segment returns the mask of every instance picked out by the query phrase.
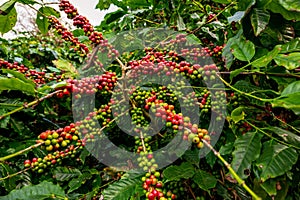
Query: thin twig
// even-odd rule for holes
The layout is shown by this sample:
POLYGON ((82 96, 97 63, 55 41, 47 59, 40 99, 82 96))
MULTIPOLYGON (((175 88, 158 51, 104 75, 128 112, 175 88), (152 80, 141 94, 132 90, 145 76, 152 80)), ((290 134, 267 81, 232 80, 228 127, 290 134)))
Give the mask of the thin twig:
POLYGON ((30 107, 37 104, 46 99, 51 97, 56 94, 60 92, 62 92, 62 90, 58 90, 54 92, 46 95, 47 96, 42 97, 39 99, 24 105, 11 111, 0 116, 0 120, 1 120, 6 117, 17 112, 29 107, 30 107))

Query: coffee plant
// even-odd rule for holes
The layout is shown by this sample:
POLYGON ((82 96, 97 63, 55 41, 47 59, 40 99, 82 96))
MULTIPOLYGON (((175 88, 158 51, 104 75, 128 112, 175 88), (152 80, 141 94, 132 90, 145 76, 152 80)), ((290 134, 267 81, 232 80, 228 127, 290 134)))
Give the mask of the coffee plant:
POLYGON ((60 0, 48 2, 36 0, 8 0, 0 6, 0 33, 4 34, 13 29, 16 23, 18 14, 15 7, 18 3, 37 13, 35 22, 39 30, 37 34, 27 32, 18 34, 17 38, 8 40, 0 37, 0 186, 0 199, 18 200, 23 199, 137 200, 142 199, 150 200, 255 199, 300 199, 300 172, 298 155, 300 148, 300 7, 299 0, 205 0, 201 1, 187 0, 150 1, 142 0, 99 0, 95 9, 106 10, 112 5, 119 7, 116 11, 106 14, 103 21, 95 27, 67 0, 60 0), (66 19, 71 20, 71 27, 65 23, 66 19))

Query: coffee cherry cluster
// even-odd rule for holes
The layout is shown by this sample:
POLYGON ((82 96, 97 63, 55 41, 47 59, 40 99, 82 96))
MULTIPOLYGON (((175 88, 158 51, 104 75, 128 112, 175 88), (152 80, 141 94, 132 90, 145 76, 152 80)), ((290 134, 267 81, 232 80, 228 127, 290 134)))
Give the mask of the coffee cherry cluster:
POLYGON ((33 170, 31 171, 36 171, 39 173, 43 173, 46 168, 49 168, 62 163, 62 160, 71 157, 71 158, 75 157, 76 152, 79 147, 75 147, 74 145, 70 145, 69 147, 62 151, 58 151, 58 150, 52 153, 47 154, 44 158, 34 158, 30 160, 25 160, 24 163, 25 168, 30 168, 33 170))
POLYGON ((184 186, 183 181, 175 181, 177 182, 172 181, 165 184, 164 192, 168 198, 168 200, 171 199, 184 199, 184 197, 186 197, 188 192, 184 186))
POLYGON ((177 114, 173 112, 174 108, 174 106, 166 104, 167 103, 158 103, 160 104, 155 104, 151 106, 151 109, 156 113, 155 116, 163 119, 166 120, 166 127, 170 127, 173 129, 174 133, 178 133, 178 131, 183 131, 183 140, 187 140, 194 143, 199 148, 203 148, 204 146, 203 142, 200 140, 206 140, 209 144, 210 142, 210 137, 208 131, 204 129, 199 128, 197 124, 192 124, 190 121, 189 117, 183 117, 181 113, 177 114))
POLYGON ((30 69, 23 65, 16 62, 11 63, 1 58, 0 59, 0 69, 8 69, 17 71, 23 74, 28 78, 33 80, 37 85, 41 85, 52 81, 59 81, 62 77, 62 76, 55 73, 50 73, 45 70, 39 71, 33 70, 35 69, 30 69))
POLYGON ((98 110, 98 114, 97 119, 101 121, 99 122, 102 122, 102 126, 106 126, 109 127, 109 124, 113 118, 111 108, 112 103, 110 101, 109 103, 105 105, 106 104, 101 105, 100 109, 98 110))
POLYGON ((60 10, 65 12, 69 18, 73 20, 73 25, 79 28, 82 28, 85 34, 93 44, 100 45, 101 49, 99 49, 103 52, 107 51, 106 52, 108 57, 110 58, 117 57, 119 56, 119 52, 115 49, 114 49, 112 45, 108 43, 108 41, 104 39, 102 33, 94 30, 94 28, 86 17, 83 16, 78 14, 77 9, 67 0, 62 0, 60 3, 60 10))
POLYGON ((204 81, 208 83, 207 84, 211 85, 215 82, 217 77, 216 78, 217 74, 218 68, 215 64, 210 64, 212 65, 206 65, 202 67, 201 66, 198 68, 198 72, 200 73, 203 78, 204 81))
POLYGON ((65 81, 67 82, 66 86, 61 87, 55 89, 60 90, 64 90, 56 95, 60 98, 64 96, 68 96, 71 94, 69 93, 74 93, 76 99, 81 98, 82 95, 93 95, 98 91, 104 94, 107 94, 107 92, 112 91, 117 81, 117 77, 115 72, 105 72, 104 74, 91 77, 86 77, 79 80, 75 79, 69 79, 65 81))
POLYGON ((51 151, 60 149, 65 148, 73 141, 78 145, 81 145, 81 142, 78 137, 78 131, 76 131, 75 125, 76 124, 72 123, 70 125, 63 128, 60 128, 56 130, 48 130, 46 131, 41 133, 38 137, 37 143, 41 143, 41 141, 44 145, 46 150, 50 152, 51 151))
POLYGON ((61 0, 59 5, 59 9, 62 11, 63 11, 68 15, 66 16, 70 19, 74 19, 73 18, 78 15, 78 12, 76 8, 67 0, 61 0))
POLYGON ((216 15, 217 14, 211 13, 210 13, 207 18, 207 22, 213 19, 216 15))
POLYGON ((211 101, 211 111, 217 113, 215 114, 219 114, 218 115, 216 119, 217 121, 221 121, 225 116, 225 114, 227 102, 226 96, 227 96, 226 92, 222 91, 213 91, 212 93, 213 99, 211 101))
POLYGON ((58 19, 52 16, 51 15, 48 19, 51 25, 55 30, 56 28, 57 33, 62 36, 62 40, 63 38, 64 40, 72 43, 74 47, 73 47, 75 51, 82 53, 83 53, 83 55, 87 54, 89 51, 88 47, 85 44, 81 43, 77 37, 74 37, 73 33, 71 32, 60 23, 58 19))
POLYGON ((206 89, 204 89, 200 94, 200 96, 198 100, 199 100, 200 104, 200 108, 203 109, 200 111, 207 113, 211 107, 210 103, 211 101, 210 91, 206 89))
MULTIPOLYGON (((147 199, 150 200, 167 200, 164 193, 163 192, 163 184, 161 180, 161 176, 160 172, 156 171, 152 172, 150 172, 146 173, 144 177, 142 177, 144 193, 145 193, 147 199)), ((175 199, 174 197, 173 199, 175 199)))

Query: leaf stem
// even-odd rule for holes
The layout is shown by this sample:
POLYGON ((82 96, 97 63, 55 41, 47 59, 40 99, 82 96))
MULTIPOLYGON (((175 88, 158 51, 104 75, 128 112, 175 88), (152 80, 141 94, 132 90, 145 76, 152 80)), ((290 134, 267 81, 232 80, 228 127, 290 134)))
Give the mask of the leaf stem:
POLYGON ((40 98, 27 104, 24 103, 24 105, 11 111, 0 116, 0 120, 1 120, 6 117, 10 115, 20 111, 24 109, 32 106, 35 105, 44 100, 51 97, 56 94, 60 92, 62 92, 62 90, 58 90, 54 92, 46 95, 46 96, 40 98))
POLYGON ((43 142, 36 144, 28 147, 15 153, 8 155, 4 157, 2 157, 0 158, 0 162, 2 162, 6 160, 22 154, 30 150, 38 147, 44 144, 44 142, 43 142))
POLYGON ((254 193, 246 184, 244 180, 242 180, 232 168, 230 164, 221 156, 219 152, 214 149, 207 141, 203 140, 202 141, 207 147, 213 151, 214 155, 218 157, 229 171, 240 185, 253 197, 253 199, 257 200, 261 200, 261 198, 254 193))
POLYGON ((281 140, 274 137, 272 137, 272 135, 266 132, 260 128, 256 126, 247 120, 243 120, 246 122, 252 127, 258 131, 262 133, 276 141, 284 145, 292 147, 298 149, 300 149, 300 147, 297 147, 291 144, 286 143, 282 141, 281 140))
POLYGON ((32 168, 24 168, 26 169, 17 172, 13 174, 10 174, 5 177, 1 177, 0 180, 1 181, 5 180, 6 179, 11 178, 15 176, 25 172, 29 170, 30 169, 32 168))
POLYGON ((251 98, 257 99, 257 100, 265 102, 269 102, 273 100, 271 99, 264 99, 250 94, 237 89, 238 88, 236 88, 232 86, 227 82, 219 75, 217 75, 219 78, 223 83, 234 91, 235 91, 241 94, 242 95, 247 96, 251 98))

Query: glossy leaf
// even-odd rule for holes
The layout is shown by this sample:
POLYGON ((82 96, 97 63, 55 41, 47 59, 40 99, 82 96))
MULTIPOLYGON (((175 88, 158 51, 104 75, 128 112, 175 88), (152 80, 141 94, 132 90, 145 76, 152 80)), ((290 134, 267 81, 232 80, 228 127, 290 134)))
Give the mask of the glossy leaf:
POLYGON ((252 162, 258 158, 260 154, 261 145, 261 141, 262 135, 258 133, 251 132, 247 132, 247 133, 237 138, 234 143, 235 149, 232 154, 233 155, 233 159, 231 165, 232 167, 240 177, 244 179, 248 177, 244 173, 245 170, 250 170, 252 162))
POLYGON ((235 40, 232 46, 231 47, 233 55, 239 60, 244 61, 248 61, 248 62, 252 59, 255 54, 255 45, 250 41, 248 40, 247 42, 244 38, 240 38, 236 40, 235 40))
POLYGON ((60 17, 60 16, 59 12, 54 9, 55 8, 49 7, 41 7, 37 13, 36 22, 38 27, 42 34, 46 34, 48 32, 50 23, 49 22, 47 16, 51 16, 60 17))
POLYGON ((105 10, 109 8, 111 3, 113 3, 109 0, 100 0, 96 6, 96 8, 100 9, 101 10, 105 10))
POLYGON ((265 29, 269 22, 270 18, 270 14, 269 12, 262 9, 255 8, 254 10, 253 8, 253 12, 250 19, 251 19, 251 24, 254 31, 255 36, 257 36, 265 29))
POLYGON ((173 165, 167 168, 163 171, 163 174, 166 179, 170 181, 177 180, 177 181, 181 179, 181 178, 186 179, 191 178, 194 174, 194 168, 192 164, 187 162, 186 162, 184 163, 183 163, 179 166, 173 165))
POLYGON ((227 67, 229 70, 232 64, 234 59, 233 55, 231 51, 231 47, 234 43, 234 41, 241 37, 242 33, 243 33, 241 29, 234 37, 230 38, 226 44, 227 45, 223 48, 222 55, 223 59, 225 62, 226 69, 227 67))
POLYGON ((1 78, 0 76, 0 91, 3 90, 18 90, 31 95, 35 94, 35 87, 30 83, 23 82, 23 81, 17 78, 1 78))
POLYGON ((183 157, 189 162, 197 166, 198 167, 199 167, 200 159, 199 155, 199 151, 198 149, 194 149, 192 150, 188 150, 184 153, 183 157))
POLYGON ((81 175, 77 178, 74 178, 70 181, 68 185, 69 187, 68 193, 70 193, 74 191, 84 184, 86 181, 92 178, 92 174, 88 173, 85 173, 81 175))
POLYGON ((20 3, 27 4, 31 4, 32 5, 36 3, 38 3, 34 0, 16 0, 20 3))
POLYGON ((12 30, 12 29, 15 25, 17 21, 17 13, 15 8, 12 8, 7 15, 0 15, 0 33, 4 34, 5 33, 6 33, 11 30, 12 30))
POLYGON ((76 69, 71 63, 66 60, 58 59, 60 60, 56 60, 52 61, 55 66, 59 69, 65 71, 66 78, 67 77, 73 77, 78 75, 78 73, 76 69))
POLYGON ((192 179, 200 188, 206 191, 210 191, 208 190, 215 187, 217 183, 217 179, 212 175, 205 171, 201 170, 197 170, 195 173, 195 175, 192 179))
POLYGON ((55 179, 57 179, 59 181, 67 181, 71 179, 72 178, 80 176, 81 174, 80 170, 79 170, 75 168, 74 169, 66 167, 57 167, 54 172, 53 174, 54 174, 55 179))
POLYGON ((300 50, 300 38, 297 38, 289 42, 282 45, 281 46, 280 53, 284 53, 284 54, 293 52, 298 51, 300 50))
POLYGON ((300 115, 300 101, 299 103, 300 96, 300 92, 296 93, 295 93, 285 96, 276 98, 271 101, 273 107, 283 107, 287 109, 291 109, 296 115, 300 115))
POLYGON ((270 179, 268 179, 268 180, 260 184, 260 185, 268 194, 270 196, 274 195, 274 197, 277 193, 276 184, 276 180, 270 179))
POLYGON ((273 50, 267 53, 268 54, 257 59, 252 62, 252 66, 257 67, 265 67, 277 56, 280 51, 281 53, 281 45, 276 45, 278 46, 275 46, 273 50))
POLYGON ((290 11, 295 11, 300 12, 300 1, 298 0, 279 0, 280 5, 281 5, 286 9, 290 11))
POLYGON ((296 81, 290 84, 281 92, 281 96, 286 96, 296 93, 300 92, 300 81, 296 81))
POLYGON ((178 14, 177 23, 177 27, 179 31, 182 31, 186 29, 185 23, 184 22, 181 16, 178 14))
POLYGON ((245 11, 237 11, 233 16, 229 17, 228 18, 228 23, 237 22, 238 22, 244 17, 245 13, 245 11))
POLYGON ((238 9, 243 11, 247 11, 255 4, 256 0, 242 0, 244 1, 239 1, 238 5, 238 9))
POLYGON ((236 123, 237 123, 242 120, 244 119, 245 115, 244 110, 246 109, 243 107, 239 107, 235 109, 234 109, 231 114, 231 119, 236 123))
POLYGON ((300 96, 300 81, 296 81, 290 84, 284 89, 279 97, 272 100, 272 102, 271 102, 274 107, 282 107, 293 110, 295 113, 295 114, 299 115, 300 113, 300 104, 299 100, 300 96))
MULTIPOLYGON (((2 181, 4 182, 0 183, 3 184, 3 185, 7 191, 11 191, 11 190, 15 189, 18 179, 18 177, 12 177, 10 178, 2 181)), ((5 177, 11 174, 15 173, 15 172, 8 164, 4 163, 0 163, 0 177, 5 177)), ((1 198, 0 196, 0 200, 2 200, 1 198)))
POLYGON ((299 21, 300 19, 300 12, 295 11, 291 11, 284 8, 279 2, 279 0, 274 0, 266 6, 266 8, 275 13, 278 13, 282 15, 285 19, 290 20, 295 20, 299 21))
POLYGON ((16 78, 17 78, 24 82, 33 85, 31 86, 35 86, 35 83, 30 79, 26 78, 24 74, 21 73, 13 70, 6 69, 2 69, 2 72, 5 73, 9 74, 16 78))
POLYGON ((142 185, 141 176, 138 172, 134 174, 134 173, 131 172, 130 174, 126 174, 119 180, 109 185, 108 188, 103 191, 103 195, 105 200, 128 200, 129 198, 130 197, 140 193, 142 193, 142 191, 136 187, 139 186, 139 188, 141 188, 140 185, 142 185))
POLYGON ((24 188, 12 190, 8 195, 0 197, 0 200, 17 200, 24 199, 41 200, 50 198, 54 196, 58 196, 61 198, 65 197, 65 194, 63 189, 59 186, 49 182, 44 181, 37 185, 31 185, 22 187, 24 188))
POLYGON ((16 0, 10 0, 4 3, 0 6, 0 15, 5 15, 7 14, 13 9, 16 2, 16 0))
POLYGON ((284 66, 286 69, 291 70, 298 68, 300 65, 300 53, 298 52, 294 52, 296 53, 282 54, 278 54, 274 59, 277 65, 282 66, 284 66))
POLYGON ((286 172, 290 170, 296 162, 298 158, 298 156, 297 152, 294 148, 283 145, 282 144, 266 142, 264 146, 262 154, 257 161, 257 167, 261 170, 260 177, 263 182, 269 179, 270 178, 274 178, 284 174, 286 172))
POLYGON ((217 3, 228 4, 232 2, 232 0, 212 0, 212 1, 217 3))
POLYGON ((278 127, 268 127, 264 129, 269 130, 271 131, 277 135, 282 138, 282 140, 295 146, 300 148, 300 136, 297 135, 287 130, 282 129, 278 127))

